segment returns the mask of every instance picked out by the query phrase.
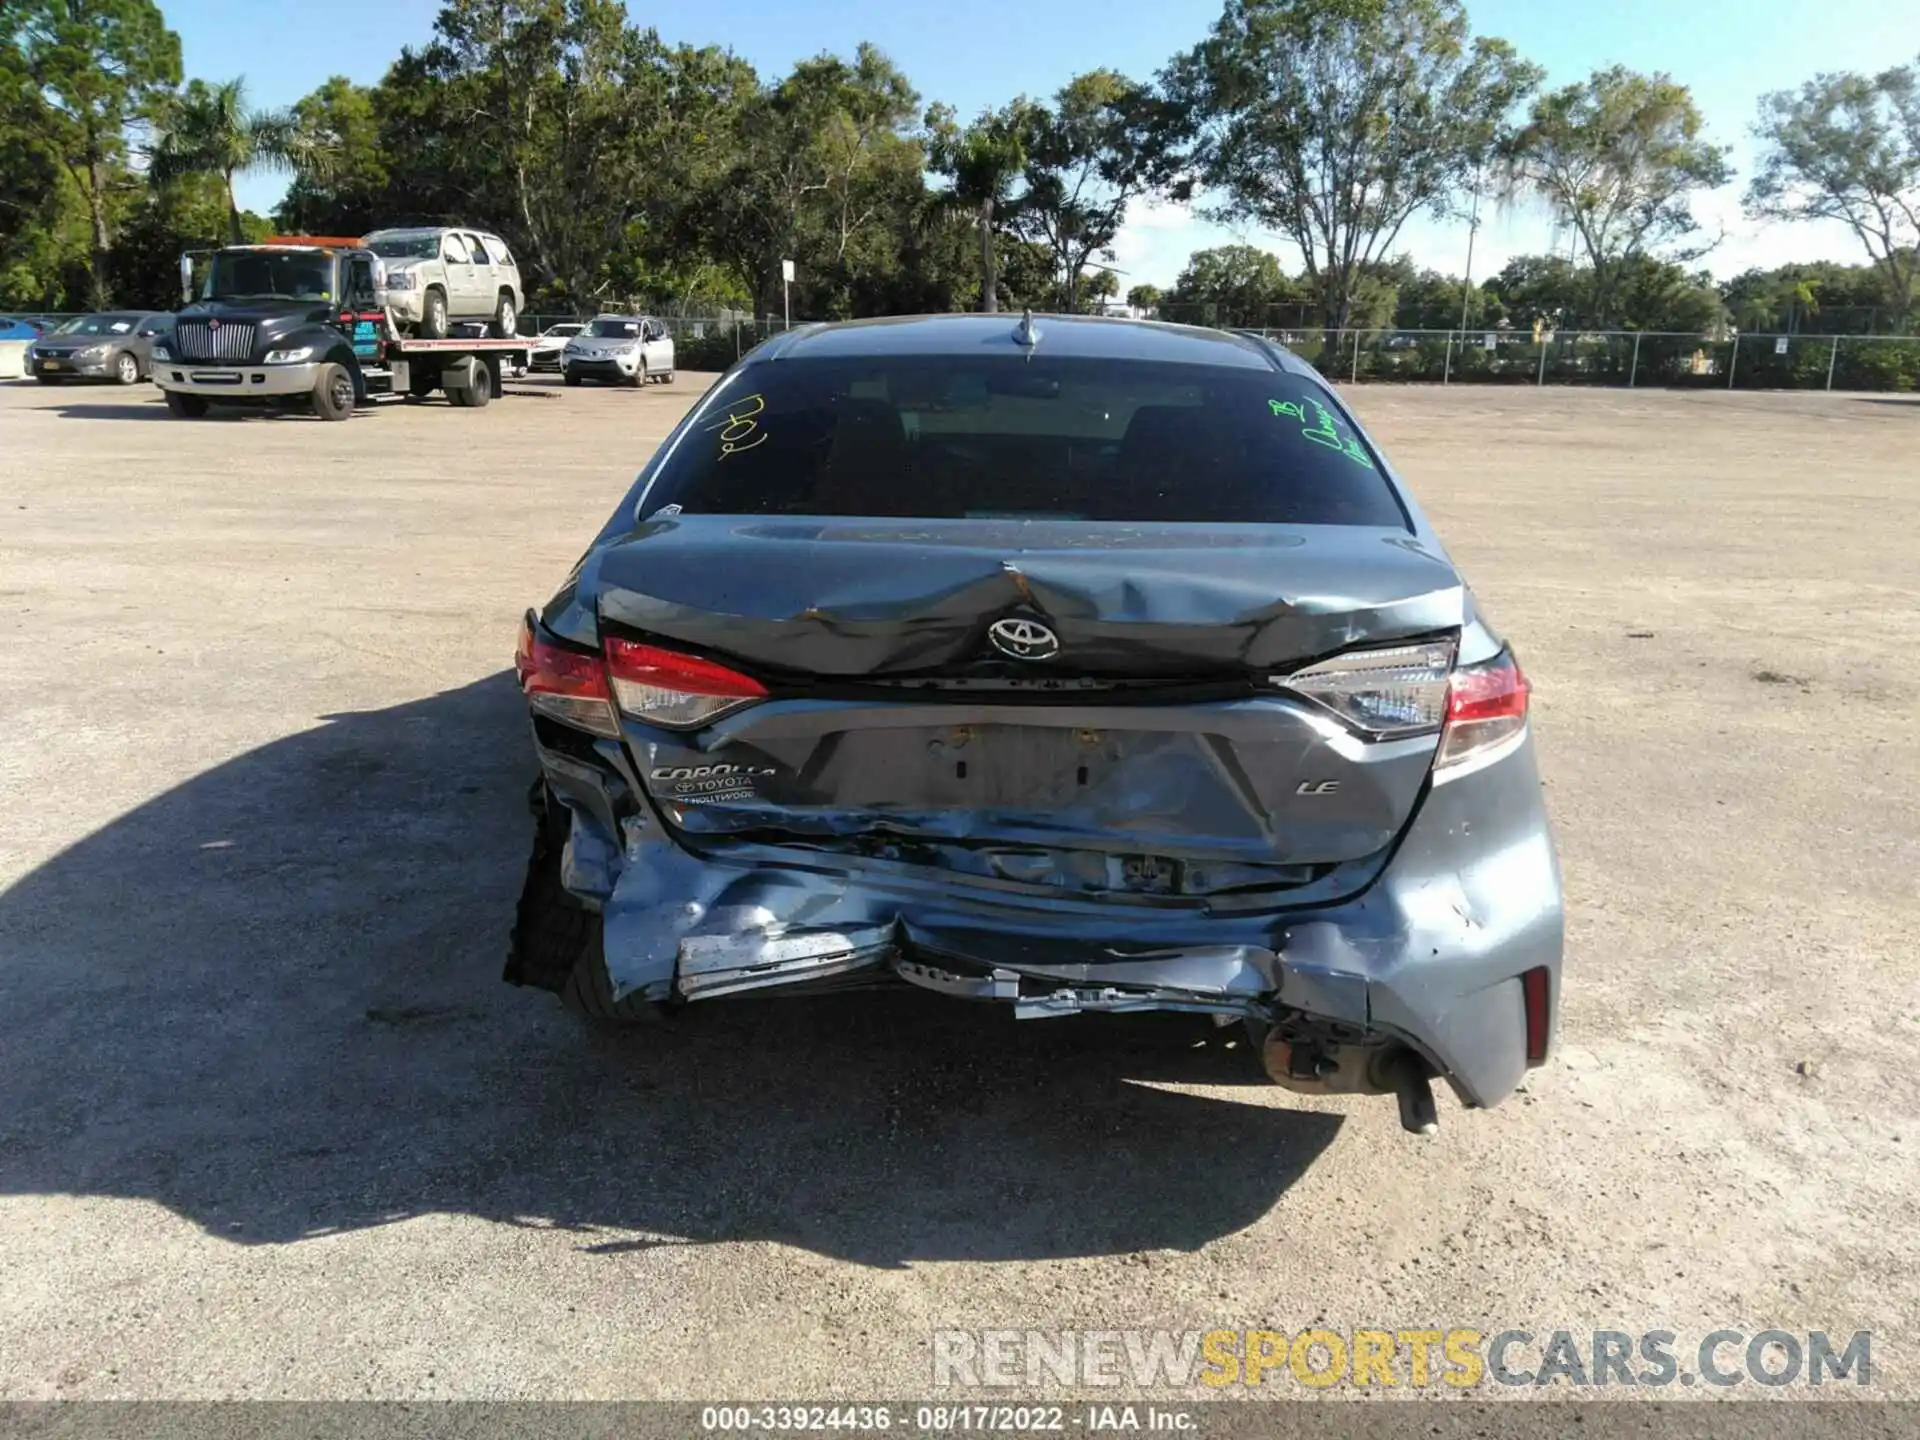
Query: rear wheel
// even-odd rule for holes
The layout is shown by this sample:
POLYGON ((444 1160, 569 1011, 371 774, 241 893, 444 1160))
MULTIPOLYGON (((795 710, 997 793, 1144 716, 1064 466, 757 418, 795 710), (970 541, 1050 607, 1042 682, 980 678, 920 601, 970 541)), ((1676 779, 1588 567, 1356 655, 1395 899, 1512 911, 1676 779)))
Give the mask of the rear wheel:
POLYGON ((123 352, 116 354, 113 363, 113 377, 116 383, 123 386, 131 386, 140 380, 140 369, 137 357, 130 352, 123 352))
POLYGON ((489 366, 477 361, 468 361, 465 384, 447 388, 448 398, 453 404, 471 408, 482 408, 490 403, 494 392, 493 372, 489 366))
POLYGON ((511 293, 503 290, 499 295, 492 323, 492 332, 495 338, 510 339, 516 335, 517 313, 511 293))
POLYGON ((422 317, 418 329, 422 339, 446 339, 449 332, 448 309, 445 293, 437 288, 430 288, 423 294, 422 317))
POLYGON ((320 367, 312 392, 311 405, 314 414, 325 421, 344 421, 352 414, 355 400, 353 381, 345 367, 335 362, 327 362, 320 367))
POLYGON ((568 1009, 594 1022, 615 1025, 647 1023, 661 1018, 660 1005, 631 996, 615 1001, 605 966, 601 916, 585 908, 561 883, 561 866, 571 818, 565 808, 551 800, 543 781, 536 781, 531 797, 536 818, 534 843, 516 912, 509 957, 503 978, 510 983, 557 991, 568 1009))
POLYGON ((209 402, 201 396, 165 390, 164 395, 166 405, 172 415, 181 418, 199 418, 208 414, 209 402))

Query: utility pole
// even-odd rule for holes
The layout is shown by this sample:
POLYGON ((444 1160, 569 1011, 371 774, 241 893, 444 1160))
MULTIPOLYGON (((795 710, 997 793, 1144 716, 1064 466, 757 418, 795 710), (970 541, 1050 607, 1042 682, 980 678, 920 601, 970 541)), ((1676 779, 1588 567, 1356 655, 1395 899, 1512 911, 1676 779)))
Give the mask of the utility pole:
POLYGON ((1472 189, 1472 204, 1469 223, 1469 237, 1463 281, 1463 292, 1460 328, 1464 344, 1465 328, 1468 322, 1468 312, 1471 293, 1471 271, 1475 238, 1477 233, 1481 180, 1481 171, 1477 166, 1472 189))
POLYGON ((793 260, 785 258, 782 262, 783 288, 783 329, 790 329, 791 324, 790 305, 790 288, 795 276, 795 265, 793 260))

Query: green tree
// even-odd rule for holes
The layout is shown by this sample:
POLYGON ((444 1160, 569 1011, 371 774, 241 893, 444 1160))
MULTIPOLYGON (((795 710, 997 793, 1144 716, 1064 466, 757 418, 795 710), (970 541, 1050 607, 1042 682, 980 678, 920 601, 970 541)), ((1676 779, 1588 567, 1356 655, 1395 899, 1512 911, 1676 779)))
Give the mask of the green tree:
POLYGON ((357 85, 336 75, 296 103, 292 110, 293 125, 311 141, 306 153, 294 156, 294 177, 276 213, 277 222, 291 232, 326 235, 360 235, 386 223, 391 158, 382 134, 381 89, 357 85), (325 165, 315 165, 307 161, 307 154, 325 156, 325 165))
POLYGON ((1325 325, 1331 329, 1347 324, 1362 267, 1387 255, 1405 222, 1422 210, 1445 213, 1504 133, 1508 114, 1537 83, 1541 72, 1500 39, 1470 38, 1460 0, 1231 0, 1206 41, 1174 61, 1162 79, 1168 102, 1188 114, 1188 176, 1222 197, 1215 214, 1280 232, 1298 246, 1325 325))
POLYGON ((1275 325, 1277 306, 1301 299, 1299 290, 1287 277, 1275 256, 1252 245, 1236 244, 1193 252, 1173 287, 1160 303, 1165 319, 1208 325, 1258 327, 1275 325))
MULTIPOLYGON (((1587 80, 1545 94, 1534 102, 1528 122, 1504 151, 1504 177, 1509 193, 1530 192, 1542 198, 1559 221, 1570 226, 1578 237, 1592 273, 1591 318, 1596 325, 1616 322, 1620 273, 1629 262, 1673 246, 1699 232, 1689 204, 1693 194, 1726 183, 1730 176, 1725 149, 1704 139, 1704 123, 1688 89, 1663 74, 1643 75, 1616 66, 1594 72, 1587 80)), ((1693 260, 1708 246, 1682 250, 1672 258, 1693 260)))
POLYGON ((1397 328, 1420 330, 1455 330, 1461 325, 1463 303, 1469 314, 1468 325, 1475 323, 1474 304, 1477 294, 1469 295, 1459 279, 1428 269, 1413 271, 1410 262, 1406 262, 1409 273, 1395 283, 1395 303, 1392 322, 1397 328))
POLYGON ((1057 94, 1052 107, 1033 107, 1026 146, 1025 199, 1019 216, 1034 236, 1050 247, 1061 281, 1061 307, 1070 314, 1079 308, 1082 276, 1096 255, 1109 255, 1130 203, 1147 186, 1148 98, 1143 87, 1111 70, 1098 70, 1076 77, 1057 94))
POLYGON ((314 136, 300 127, 293 112, 250 108, 243 78, 210 85, 196 78, 163 109, 149 170, 151 180, 164 188, 191 174, 219 177, 227 196, 229 239, 236 244, 243 242, 242 214, 234 188, 237 175, 258 170, 315 172, 324 166, 325 159, 314 136))
POLYGON ((63 168, 85 210, 89 231, 89 302, 98 309, 110 303, 110 256, 116 200, 138 189, 127 169, 130 130, 153 116, 154 108, 181 78, 179 41, 152 0, 7 0, 0 20, 6 53, 4 69, 31 93, 22 118, 43 149, 63 168))
POLYGON ((1146 283, 1133 285, 1126 293, 1126 302, 1130 308, 1150 314, 1156 312, 1164 297, 1163 292, 1159 287, 1146 283))
POLYGON ((799 63, 785 79, 752 95, 736 112, 732 133, 733 164, 715 191, 710 232, 717 247, 749 281, 763 309, 779 312, 782 302, 781 260, 796 261, 800 314, 842 314, 850 306, 849 279, 854 269, 875 258, 869 249, 895 207, 918 196, 925 153, 908 131, 919 109, 918 96, 894 64, 875 47, 862 44, 851 62, 826 54, 799 63))
MULTIPOLYGON (((184 250, 217 247, 237 238, 233 234, 229 192, 216 174, 189 174, 168 185, 151 187, 119 222, 111 259, 113 287, 117 304, 161 310, 170 310, 179 304, 178 258, 184 250)), ((270 232, 267 220, 250 212, 241 212, 239 241, 258 241, 270 232)))
POLYGON ((390 194, 407 202, 408 220, 455 219, 501 229, 537 275, 551 277, 552 293, 584 307, 606 292, 618 257, 670 232, 687 197, 688 167, 704 164, 709 141, 726 126, 718 115, 751 80, 751 68, 716 50, 665 46, 655 32, 630 25, 620 0, 447 0, 435 22, 436 39, 419 53, 404 53, 383 82, 376 105, 389 148, 390 194))
POLYGON ((88 250, 86 217, 73 186, 59 162, 42 141, 34 112, 41 102, 18 71, 18 53, 0 45, 0 308, 66 308, 69 281, 77 265, 83 279, 88 250))
POLYGON ((1904 330, 1911 321, 1920 266, 1920 61, 1869 76, 1847 73, 1818 75, 1795 92, 1776 92, 1763 98, 1755 134, 1762 144, 1759 166, 1747 193, 1747 209, 1758 218, 1794 221, 1833 220, 1845 225, 1859 241, 1879 275, 1897 328, 1904 330))
POLYGON ((962 217, 976 230, 981 273, 980 308, 986 312, 998 311, 1000 283, 997 242, 1024 198, 1016 189, 1027 162, 1026 140, 1033 127, 1033 106, 1027 101, 1016 101, 1000 110, 984 112, 971 126, 959 127, 950 108, 936 105, 926 116, 931 167, 949 182, 930 212, 937 217, 962 217))
POLYGON ((1489 302, 1501 308, 1515 325, 1532 328, 1537 322, 1550 329, 1584 314, 1591 301, 1591 276, 1563 255, 1516 256, 1482 287, 1489 302))

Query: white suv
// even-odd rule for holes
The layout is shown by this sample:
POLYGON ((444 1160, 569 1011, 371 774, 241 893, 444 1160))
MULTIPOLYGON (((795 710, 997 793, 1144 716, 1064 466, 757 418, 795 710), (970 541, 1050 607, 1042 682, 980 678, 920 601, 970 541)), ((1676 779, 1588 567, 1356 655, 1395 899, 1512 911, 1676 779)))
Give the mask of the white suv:
POLYGON ((565 385, 574 386, 589 378, 637 386, 650 382, 672 383, 674 376, 674 347, 672 337, 660 321, 642 316, 600 315, 588 324, 585 332, 566 341, 559 360, 565 385))
POLYGON ((471 230, 437 227, 378 230, 365 236, 362 243, 385 262, 388 305, 395 319, 423 338, 446 338, 454 321, 488 321, 495 337, 513 337, 524 298, 519 268, 505 242, 495 235, 471 230))

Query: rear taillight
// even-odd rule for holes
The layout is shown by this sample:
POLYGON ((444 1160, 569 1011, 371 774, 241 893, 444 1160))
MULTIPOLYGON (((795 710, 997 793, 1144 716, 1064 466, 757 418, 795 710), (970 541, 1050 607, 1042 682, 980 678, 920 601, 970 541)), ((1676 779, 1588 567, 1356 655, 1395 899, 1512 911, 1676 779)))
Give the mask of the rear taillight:
POLYGON ((515 671, 531 709, 568 725, 598 735, 613 737, 620 732, 609 700, 607 678, 599 655, 564 648, 543 637, 530 614, 523 622, 516 650, 515 671))
POLYGON ((1308 698, 1334 712, 1345 724, 1377 740, 1430 731, 1440 726, 1446 714, 1448 679, 1454 656, 1453 640, 1347 652, 1288 675, 1273 677, 1273 682, 1308 698))
POLYGON ((673 728, 696 728, 766 696, 766 689, 755 679, 708 660, 612 636, 605 641, 606 664, 613 700, 621 712, 652 723, 673 728))
POLYGON ((1449 680, 1445 727, 1434 767, 1435 783, 1451 779, 1493 762, 1519 745, 1526 729, 1530 685, 1511 654, 1504 650, 1491 660, 1455 669, 1449 680))

